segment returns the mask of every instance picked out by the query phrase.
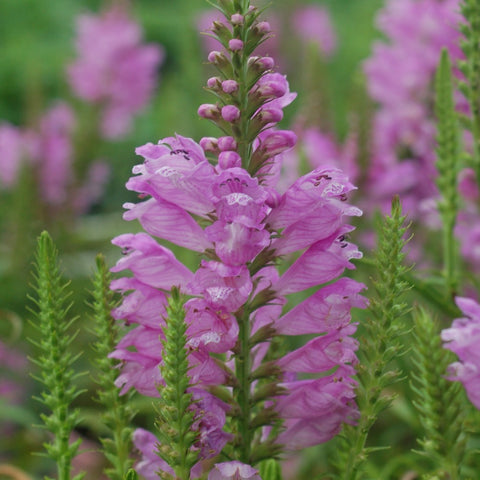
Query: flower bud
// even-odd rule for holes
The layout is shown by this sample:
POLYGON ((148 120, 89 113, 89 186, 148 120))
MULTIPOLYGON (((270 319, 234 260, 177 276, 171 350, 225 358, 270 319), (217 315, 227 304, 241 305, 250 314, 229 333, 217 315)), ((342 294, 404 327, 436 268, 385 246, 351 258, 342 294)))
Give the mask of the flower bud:
POLYGON ((211 51, 208 56, 207 58, 209 62, 216 66, 220 69, 225 67, 230 64, 230 60, 229 59, 224 53, 217 51, 211 51))
POLYGON ((206 152, 216 152, 218 147, 218 142, 217 138, 213 137, 204 137, 200 139, 199 143, 202 149, 206 152))
POLYGON ((268 104, 267 107, 263 108, 256 114, 254 118, 258 117, 262 124, 263 125, 280 122, 283 118, 283 110, 280 108, 268 107, 268 104))
POLYGON ((233 14, 230 19, 232 25, 242 25, 244 21, 244 18, 242 14, 236 13, 237 14, 233 14))
POLYGON ((297 136, 292 131, 286 130, 276 130, 268 134, 263 140, 261 144, 261 150, 267 153, 271 157, 279 154, 295 146, 297 140, 297 136))
POLYGON ((213 89, 217 89, 219 84, 221 83, 221 79, 218 77, 210 77, 207 81, 207 85, 208 87, 213 89))
POLYGON ((229 39, 228 45, 229 49, 234 52, 235 51, 239 51, 243 49, 243 41, 239 39, 231 39, 230 41, 229 39))
POLYGON ((222 90, 226 93, 229 94, 233 93, 237 91, 239 86, 237 82, 234 80, 226 80, 221 83, 222 90))
POLYGON ((259 34, 263 35, 267 34, 271 32, 271 27, 269 23, 265 21, 262 21, 255 25, 254 28, 259 34))
POLYGON ((233 137, 229 136, 218 137, 218 147, 220 151, 226 151, 230 150, 235 151, 237 148, 237 143, 233 137))
POLYGON ((219 167, 223 170, 236 167, 241 167, 241 159, 240 155, 236 152, 232 151, 222 151, 218 157, 218 163, 219 167))
POLYGON ((288 91, 288 84, 286 78, 282 75, 278 73, 267 73, 260 78, 257 83, 252 90, 258 95, 263 98, 279 98, 285 95, 288 91))
POLYGON ((248 67, 253 70, 257 73, 262 73, 272 69, 274 66, 274 61, 272 57, 265 57, 251 56, 248 60, 248 67))
POLYGON ((212 120, 217 120, 220 116, 220 111, 218 106, 213 104, 204 104, 200 105, 197 112, 200 117, 212 120))
POLYGON ((221 115, 224 120, 228 122, 234 122, 240 118, 240 112, 239 108, 233 105, 227 105, 221 108, 221 115))

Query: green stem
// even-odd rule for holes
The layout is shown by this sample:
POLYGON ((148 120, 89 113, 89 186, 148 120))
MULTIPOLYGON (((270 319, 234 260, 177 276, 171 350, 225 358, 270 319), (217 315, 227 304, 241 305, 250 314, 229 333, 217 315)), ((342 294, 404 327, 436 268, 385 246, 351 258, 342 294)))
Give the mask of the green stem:
POLYGON ((250 343, 250 325, 249 312, 246 308, 238 320, 239 328, 239 352, 235 359, 236 367, 236 375, 239 385, 236 394, 236 399, 240 409, 240 413, 237 418, 238 422, 238 443, 240 444, 239 453, 239 460, 245 463, 249 463, 251 454, 251 450, 252 436, 250 428, 251 408, 251 398, 250 394, 251 390, 250 374, 251 370, 250 343))

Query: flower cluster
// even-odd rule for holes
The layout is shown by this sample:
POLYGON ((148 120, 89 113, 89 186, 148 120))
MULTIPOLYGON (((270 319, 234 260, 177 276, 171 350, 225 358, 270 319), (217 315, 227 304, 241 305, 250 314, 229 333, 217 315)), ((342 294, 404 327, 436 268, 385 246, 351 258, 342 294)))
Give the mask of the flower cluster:
POLYGON ((469 398, 476 408, 480 410, 480 359, 478 351, 478 343, 480 340, 480 305, 475 301, 466 297, 457 297, 456 300, 457 305, 463 313, 465 317, 454 320, 451 327, 442 331, 441 336, 444 342, 444 347, 454 352, 460 360, 450 365, 449 370, 450 380, 454 380, 462 382, 469 398))
MULTIPOLYGON (((354 268, 350 260, 362 255, 347 239, 354 227, 344 224, 344 217, 362 213, 346 201, 354 187, 339 169, 320 167, 291 183, 283 194, 276 189, 284 153, 293 147, 297 138, 292 131, 276 129, 285 108, 295 98, 284 76, 273 71, 274 62, 271 57, 254 55, 255 47, 271 34, 270 24, 258 20, 259 10, 252 6, 244 10, 233 7, 235 2, 221 2, 226 22, 214 21, 210 31, 224 48, 210 52, 207 59, 218 73, 207 81, 207 88, 218 98, 216 103, 200 105, 198 114, 216 124, 225 136, 202 138, 199 143, 178 135, 136 148, 145 161, 135 167, 126 187, 138 193, 143 202, 126 204, 125 220, 138 219, 146 233, 123 234, 112 241, 125 253, 112 271, 130 270, 132 275, 114 280, 112 288, 125 294, 122 304, 112 313, 115 318, 136 325, 120 341, 112 356, 124 362, 117 383, 125 393, 131 386, 144 395, 157 396, 162 380, 160 373, 165 306, 168 293, 174 286, 190 297, 184 306, 192 391, 195 401, 191 408, 199 410, 194 427, 199 439, 193 446, 199 453, 199 465, 192 468, 192 478, 201 474, 201 460, 219 455, 225 448, 237 462, 219 463, 210 474, 210 479, 259 478, 251 466, 284 450, 294 450, 324 442, 339 432, 343 422, 354 422, 357 414, 354 398, 355 324, 351 324, 350 308, 366 306, 360 292, 365 286, 348 278, 338 279, 344 270, 354 268), (194 272, 177 260, 172 251, 159 244, 153 236, 198 253, 201 259, 194 272), (273 348, 277 336, 310 335, 312 339, 298 349, 288 352, 273 348), (323 286, 293 309, 286 296, 318 286, 323 286)), ((142 452, 144 472, 165 468, 151 452, 153 440, 136 442, 142 452)), ((144 440, 148 435, 141 431, 138 435, 144 440)))
POLYGON ((84 15, 78 18, 76 46, 78 57, 68 70, 70 84, 75 94, 81 99, 98 105, 102 112, 101 131, 106 138, 117 138, 125 134, 130 128, 132 116, 147 105, 157 81, 157 70, 164 57, 163 49, 159 45, 149 44, 142 44, 141 30, 138 24, 131 20, 123 8, 114 7, 103 12, 100 16, 84 15))
MULTIPOLYGON (((463 57, 458 45, 460 34, 458 30, 459 15, 459 0, 390 0, 378 16, 378 27, 386 36, 389 42, 380 41, 374 44, 373 53, 364 66, 370 97, 380 105, 373 121, 372 156, 372 163, 369 177, 372 207, 381 203, 382 210, 387 210, 393 194, 400 194, 406 211, 413 217, 420 215, 429 199, 437 195, 434 180, 436 176, 435 161, 435 128, 432 108, 433 100, 431 88, 442 48, 446 48, 454 61, 463 57)), ((460 106, 466 102, 459 98, 460 106)))
POLYGON ((63 208, 67 205, 77 212, 83 212, 100 197, 105 183, 108 177, 108 167, 103 161, 92 162, 84 180, 75 179, 74 170, 73 134, 76 126, 74 112, 67 103, 59 102, 47 111, 40 119, 37 128, 22 129, 8 124, 0 125, 0 190, 10 191, 18 184, 23 168, 28 169, 28 174, 33 176, 38 189, 37 194, 44 203, 52 208, 63 208))
POLYGON ((78 24, 77 48, 79 57, 68 69, 68 75, 73 92, 80 98, 95 105, 101 118, 98 130, 95 120, 90 119, 91 124, 86 127, 71 105, 65 102, 57 102, 38 118, 32 127, 22 128, 5 123, 0 124, 0 190, 11 191, 18 185, 22 173, 28 172, 28 178, 37 189, 35 193, 40 201, 51 209, 65 209, 71 212, 83 213, 100 198, 109 175, 109 168, 106 161, 96 158, 92 146, 97 144, 101 137, 110 139, 117 138, 129 129, 133 115, 146 105, 152 94, 157 77, 156 72, 163 57, 162 48, 156 45, 142 45, 140 26, 129 18, 126 11, 117 6, 103 12, 101 16, 87 15, 80 17, 78 24))

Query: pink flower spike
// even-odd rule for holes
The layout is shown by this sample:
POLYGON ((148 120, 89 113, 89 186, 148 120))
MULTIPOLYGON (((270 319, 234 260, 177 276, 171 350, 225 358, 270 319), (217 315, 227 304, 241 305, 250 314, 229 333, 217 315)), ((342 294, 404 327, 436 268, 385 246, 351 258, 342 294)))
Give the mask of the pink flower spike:
POLYGON ((243 41, 239 39, 230 39, 228 43, 229 49, 233 52, 239 51, 243 49, 243 41))
POLYGON ((5 123, 0 124, 0 189, 10 189, 16 184, 20 168, 22 163, 23 149, 23 134, 20 129, 12 125, 5 123))
POLYGON ((208 480, 262 480, 257 471, 249 465, 236 461, 233 461, 216 464, 213 470, 209 473, 208 480))
POLYGON ((314 42, 325 56, 329 56, 334 53, 336 46, 336 35, 332 25, 328 11, 319 5, 310 5, 299 9, 294 14, 293 19, 293 23, 296 33, 305 43, 314 42))
POLYGON ((221 113, 222 117, 225 121, 233 123, 234 122, 239 119, 241 114, 239 108, 233 105, 227 105, 223 107, 222 106, 221 113))

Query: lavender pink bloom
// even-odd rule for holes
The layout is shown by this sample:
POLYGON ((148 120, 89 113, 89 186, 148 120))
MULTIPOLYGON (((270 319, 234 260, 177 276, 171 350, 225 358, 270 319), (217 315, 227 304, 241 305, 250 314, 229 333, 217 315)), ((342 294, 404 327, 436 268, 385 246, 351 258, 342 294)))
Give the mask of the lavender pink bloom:
POLYGON ((0 190, 10 190, 17 182, 20 171, 25 155, 23 143, 24 141, 22 132, 19 128, 4 122, 3 124, 0 124, 0 190))
POLYGON ((84 15, 78 18, 76 46, 78 57, 68 70, 70 84, 74 92, 79 98, 99 106, 102 110, 101 129, 105 138, 117 138, 129 131, 132 117, 147 105, 157 81, 157 70, 163 60, 164 52, 160 46, 151 44, 142 44, 142 35, 139 25, 130 18, 124 10, 117 6, 103 12, 100 16, 84 15))
POLYGON ((246 464, 244 464, 238 461, 232 461, 230 462, 220 463, 215 465, 214 469, 209 473, 208 480, 261 480, 257 470, 246 464))
POLYGON ((480 340, 480 305, 475 301, 469 298, 463 297, 457 297, 456 300, 457 305, 465 316, 454 320, 451 327, 443 330, 441 336, 444 342, 444 348, 451 350, 458 356, 459 361, 451 364, 448 369, 449 379, 459 381, 463 384, 469 399, 477 409, 480 409, 480 357, 478 347, 480 340))
POLYGON ((436 176, 435 161, 435 129, 432 108, 433 100, 430 88, 436 71, 442 48, 446 48, 454 62, 463 57, 459 47, 459 0, 389 0, 378 16, 377 25, 387 38, 387 42, 379 41, 374 44, 372 56, 364 63, 370 97, 378 103, 379 108, 374 119, 372 145, 372 162, 369 173, 369 190, 372 194, 368 208, 374 208, 378 205, 387 210, 394 194, 400 194, 405 211, 412 217, 419 216, 422 209, 422 203, 438 195, 434 182, 436 176))
POLYGON ((30 133, 30 159, 38 173, 40 193, 47 203, 54 205, 65 203, 68 197, 68 192, 73 180, 73 153, 72 136, 75 125, 74 111, 65 103, 59 103, 47 111, 41 119, 38 130, 30 133))
POLYGON ((318 5, 311 5, 300 7, 293 13, 293 25, 296 33, 304 43, 310 42, 315 44, 319 49, 321 53, 327 57, 331 56, 335 52, 337 41, 335 30, 334 30, 328 10, 318 5))
MULTIPOLYGON (((283 155, 295 146, 297 137, 292 131, 275 129, 283 109, 295 98, 284 75, 262 70, 263 74, 250 91, 252 124, 264 113, 266 118, 252 146, 251 164, 248 171, 233 137, 205 138, 199 143, 178 135, 139 147, 136 151, 144 160, 133 169, 134 176, 127 182, 127 188, 139 194, 140 202, 126 204, 125 220, 139 219, 146 233, 120 235, 112 242, 123 249, 124 256, 111 271, 118 272, 129 270, 130 276, 113 281, 112 288, 124 294, 123 302, 113 313, 114 318, 126 320, 132 327, 110 355, 123 362, 117 384, 124 392, 133 387, 144 395, 157 396, 161 384, 162 344, 166 296, 174 285, 191 298, 185 302, 187 347, 190 366, 189 375, 206 413, 197 427, 208 448, 198 447, 201 461, 220 451, 229 437, 223 432, 226 408, 207 392, 211 385, 228 385, 231 375, 228 371, 239 337, 239 317, 245 306, 252 309, 248 319, 252 336, 266 326, 283 335, 303 335, 306 331, 317 336, 303 346, 276 360, 277 368, 282 372, 278 380, 287 392, 271 400, 277 415, 285 420, 285 429, 276 440, 290 450, 325 442, 339 431, 343 422, 354 422, 357 415, 354 400, 354 370, 357 344, 352 337, 357 325, 350 323, 350 308, 366 306, 360 293, 364 286, 355 281, 339 278, 345 270, 354 268, 351 260, 362 257, 357 247, 347 240, 353 228, 345 223, 347 217, 360 215, 361 211, 348 203, 348 196, 355 188, 346 175, 336 168, 320 167, 294 181, 282 194, 277 188, 283 155), (183 266, 169 249, 160 245, 154 237, 202 254, 194 272, 183 266), (295 308, 299 322, 290 322, 288 295, 306 290, 319 285, 321 290, 295 308), (281 275, 269 260, 292 255, 298 258, 281 275), (311 382, 297 379, 302 373, 321 375, 320 379, 311 382), (222 368, 213 355, 224 354, 228 364, 222 368), (218 162, 210 163, 204 152, 217 158, 218 162)), ((229 102, 203 106, 199 110, 200 115, 218 122, 235 121, 246 113, 229 102)), ((255 470, 236 461, 216 465, 209 479, 259 478, 255 470)), ((269 348, 269 341, 262 341, 252 349, 252 369, 260 366, 269 348)), ((208 55, 212 63, 222 62, 224 51, 208 55)))

